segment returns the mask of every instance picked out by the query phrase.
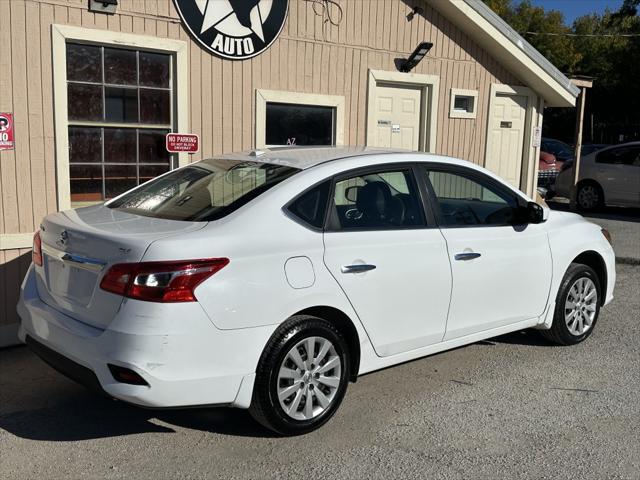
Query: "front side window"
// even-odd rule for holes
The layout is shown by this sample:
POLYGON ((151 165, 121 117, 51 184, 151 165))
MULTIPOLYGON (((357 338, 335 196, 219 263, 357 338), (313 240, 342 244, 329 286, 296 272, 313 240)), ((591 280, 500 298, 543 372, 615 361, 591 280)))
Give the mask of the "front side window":
POLYGON ((462 173, 434 170, 429 170, 428 175, 435 197, 439 213, 439 224, 443 227, 473 226, 478 225, 496 226, 513 224, 518 218, 519 207, 516 195, 496 186, 488 179, 483 179, 474 175, 466 175, 462 173))
POLYGON ((419 194, 415 184, 412 171, 408 170, 384 171, 358 175, 336 182, 333 196, 331 226, 332 230, 373 229, 394 229, 424 226, 425 222, 419 194))
POLYGON ((605 164, 640 166, 640 147, 634 146, 629 147, 615 148, 598 153, 596 157, 596 163, 605 164))
POLYGON ((174 171, 152 181, 136 189, 109 203, 108 207, 150 217, 175 220, 196 221, 209 221, 222 218, 292 175, 300 171, 296 168, 265 163, 215 159, 209 159, 174 171))
POLYGON ((68 43, 66 47, 68 128, 71 202, 75 206, 110 199, 137 185, 172 169, 172 159, 165 147, 165 135, 172 130, 173 119, 172 98, 174 92, 171 71, 172 55, 124 48, 68 43))
POLYGON ((328 146, 335 145, 335 107, 267 102, 266 107, 266 145, 273 146, 295 145, 304 146, 328 146))

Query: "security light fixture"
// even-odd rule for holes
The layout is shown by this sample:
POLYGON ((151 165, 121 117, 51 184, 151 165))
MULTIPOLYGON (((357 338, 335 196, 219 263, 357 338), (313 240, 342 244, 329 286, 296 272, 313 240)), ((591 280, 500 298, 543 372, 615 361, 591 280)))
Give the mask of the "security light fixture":
POLYGON ((118 5, 118 0, 89 0, 89 11, 97 13, 116 14, 116 9, 118 5))
POLYGON ((414 51, 404 63, 399 68, 401 72, 407 73, 417 66, 420 61, 424 58, 433 46, 432 42, 423 42, 418 45, 414 51))

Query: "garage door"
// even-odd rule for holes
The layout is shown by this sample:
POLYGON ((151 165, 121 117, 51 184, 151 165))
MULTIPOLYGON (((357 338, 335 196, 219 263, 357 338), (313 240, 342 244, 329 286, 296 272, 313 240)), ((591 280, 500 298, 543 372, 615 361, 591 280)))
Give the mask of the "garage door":
POLYGON ((422 97, 422 88, 402 87, 391 85, 383 85, 377 84, 376 91, 375 111, 372 119, 376 126, 376 135, 368 141, 371 146, 387 148, 396 148, 418 150, 420 139, 420 124, 422 97))

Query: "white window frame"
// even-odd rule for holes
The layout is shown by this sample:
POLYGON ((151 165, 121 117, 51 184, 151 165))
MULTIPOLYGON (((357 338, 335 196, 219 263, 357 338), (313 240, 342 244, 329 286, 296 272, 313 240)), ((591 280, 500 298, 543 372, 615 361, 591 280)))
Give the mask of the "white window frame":
MULTIPOLYGON (((58 210, 71 209, 69 155, 67 87, 66 52, 66 43, 74 41, 97 45, 111 45, 124 48, 151 50, 174 55, 175 61, 175 78, 173 84, 174 125, 178 132, 189 132, 188 103, 188 45, 185 41, 86 28, 64 25, 52 24, 52 46, 54 105, 54 114, 56 149, 57 199, 58 210)), ((187 153, 178 153, 178 167, 190 163, 187 153)))
POLYGON ((268 102, 289 104, 330 107, 335 108, 334 125, 334 138, 336 147, 344 145, 344 123, 345 97, 332 95, 304 93, 258 89, 256 91, 256 133, 255 144, 257 149, 264 148, 268 148, 266 141, 266 107, 268 102))
POLYGON ((478 90, 472 90, 452 88, 450 94, 450 106, 449 117, 454 118, 473 119, 477 118, 478 102, 478 90), (472 97, 473 99, 473 111, 471 112, 463 111, 455 109, 455 100, 457 96, 472 97))

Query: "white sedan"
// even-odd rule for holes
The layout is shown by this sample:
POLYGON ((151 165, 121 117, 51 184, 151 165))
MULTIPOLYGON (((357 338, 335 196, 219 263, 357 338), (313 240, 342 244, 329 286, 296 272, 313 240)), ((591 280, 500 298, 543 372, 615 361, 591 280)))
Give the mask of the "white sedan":
MULTIPOLYGON (((576 198, 578 206, 583 210, 592 210, 605 205, 610 206, 640 207, 640 142, 631 142, 602 149, 584 156, 580 161, 579 180, 577 186, 576 198)), ((574 182, 574 170, 570 162, 556 178, 553 189, 555 194, 565 197, 570 197, 574 182)))
POLYGON ((365 373, 513 331, 536 327, 551 341, 568 346, 582 341, 592 333, 601 307, 611 301, 615 280, 615 262, 608 232, 576 215, 546 210, 488 171, 468 162, 435 155, 354 148, 299 148, 231 155, 187 165, 142 185, 102 205, 50 214, 34 237, 33 262, 25 278, 18 307, 21 339, 46 361, 70 377, 122 401, 148 407, 222 405, 249 409, 258 422, 283 435, 312 431, 333 417, 350 382, 365 373))

